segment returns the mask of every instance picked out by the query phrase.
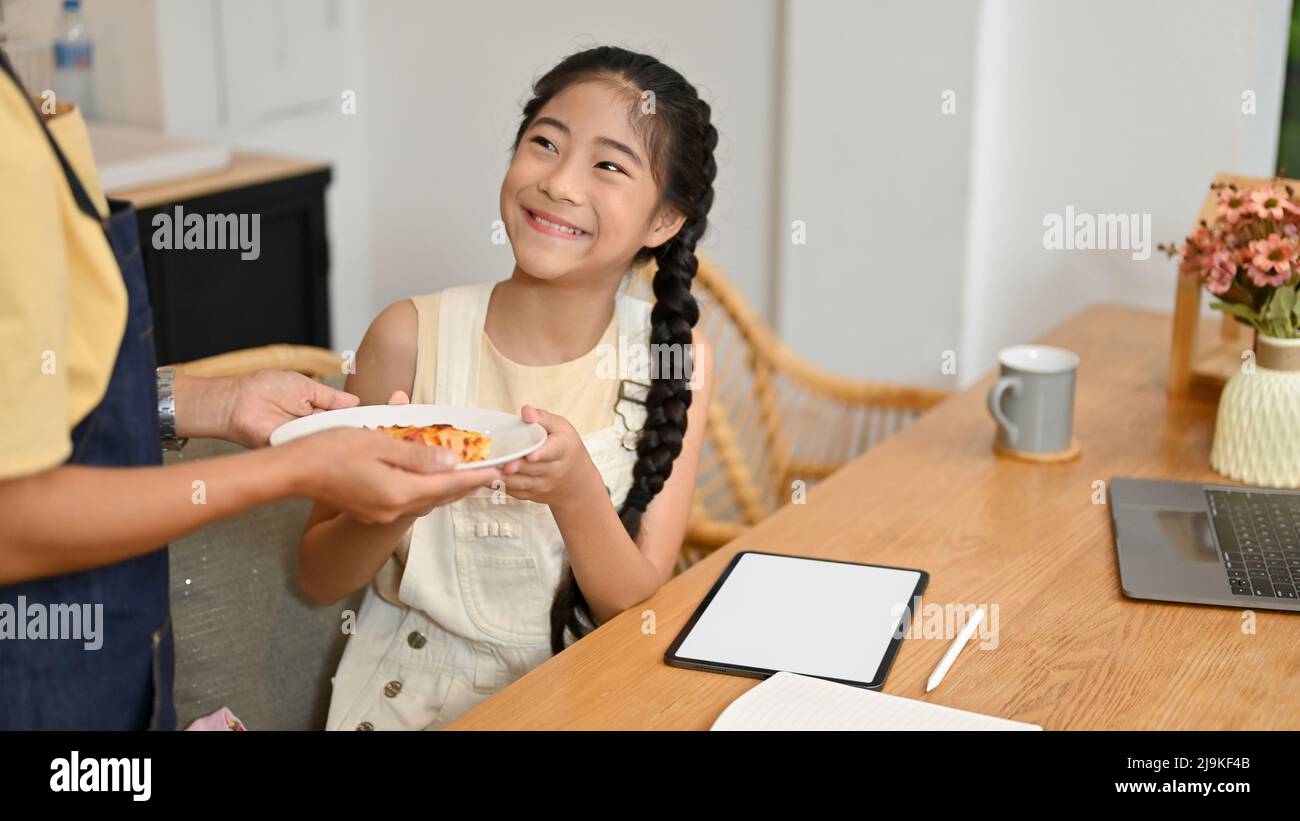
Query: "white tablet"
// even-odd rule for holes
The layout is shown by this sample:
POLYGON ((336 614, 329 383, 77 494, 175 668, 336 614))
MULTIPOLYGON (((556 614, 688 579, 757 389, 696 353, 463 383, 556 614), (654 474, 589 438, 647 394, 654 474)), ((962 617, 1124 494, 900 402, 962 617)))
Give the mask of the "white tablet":
POLYGON ((782 670, 872 689, 881 687, 928 580, 928 573, 919 570, 747 551, 738 553, 665 654, 667 665, 763 678, 782 670))

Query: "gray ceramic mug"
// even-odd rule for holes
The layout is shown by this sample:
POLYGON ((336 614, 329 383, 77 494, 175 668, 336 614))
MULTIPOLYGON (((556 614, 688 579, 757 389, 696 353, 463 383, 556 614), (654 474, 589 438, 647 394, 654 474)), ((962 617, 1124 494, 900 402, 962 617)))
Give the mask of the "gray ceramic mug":
POLYGON ((1035 453, 1053 453, 1067 450, 1071 447, 1075 380, 1079 359, 1073 352, 1061 348, 1039 345, 1017 345, 999 351, 1000 375, 987 395, 988 408, 998 425, 997 442, 1004 449, 1035 453))

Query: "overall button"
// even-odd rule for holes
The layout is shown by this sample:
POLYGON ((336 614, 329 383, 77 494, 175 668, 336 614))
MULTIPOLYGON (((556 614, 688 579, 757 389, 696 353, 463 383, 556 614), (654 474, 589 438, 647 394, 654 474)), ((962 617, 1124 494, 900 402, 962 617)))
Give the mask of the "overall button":
POLYGON ((417 631, 413 631, 407 635, 407 642, 410 647, 417 650, 423 648, 427 643, 427 638, 421 633, 417 631))
POLYGON ((387 683, 384 688, 384 695, 389 698, 394 698, 401 692, 402 686, 401 682, 395 680, 387 683))
POLYGON ((357 725, 356 730, 359 731, 373 731, 374 727, 372 723, 368 721, 364 721, 357 725))

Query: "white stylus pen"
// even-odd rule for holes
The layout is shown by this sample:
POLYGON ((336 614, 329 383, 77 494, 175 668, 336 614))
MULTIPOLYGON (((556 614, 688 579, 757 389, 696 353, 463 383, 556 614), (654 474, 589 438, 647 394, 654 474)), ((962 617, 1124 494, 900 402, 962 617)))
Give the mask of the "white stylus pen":
POLYGON ((958 654, 972 636, 985 617, 985 610, 981 607, 967 622, 959 634, 954 640, 927 682, 926 693, 930 692, 938 686, 952 665, 958 654))

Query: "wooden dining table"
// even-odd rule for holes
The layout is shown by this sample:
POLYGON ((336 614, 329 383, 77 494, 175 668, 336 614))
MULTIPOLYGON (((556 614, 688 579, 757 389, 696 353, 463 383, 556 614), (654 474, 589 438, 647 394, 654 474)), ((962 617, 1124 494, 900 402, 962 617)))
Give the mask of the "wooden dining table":
POLYGON ((918 629, 904 639, 882 689, 886 693, 1058 729, 1201 729, 1300 728, 1300 613, 1140 601, 1123 595, 1104 487, 1113 476, 1230 483, 1208 465, 1217 404, 1198 398, 1170 398, 1166 389, 1171 332, 1170 315, 1107 304, 1087 308, 1040 340, 1078 353, 1074 428, 1082 453, 1070 462, 1038 464, 996 455, 985 397, 995 372, 991 371, 808 491, 805 503, 788 505, 668 582, 649 600, 624 612, 448 725, 454 729, 708 729, 731 702, 759 683, 759 679, 677 668, 664 663, 664 653, 737 552, 750 550, 923 569, 931 574, 918 629), (967 645, 938 689, 926 694, 925 683, 950 644, 952 633, 924 630, 925 609, 985 607, 989 624, 967 645))

